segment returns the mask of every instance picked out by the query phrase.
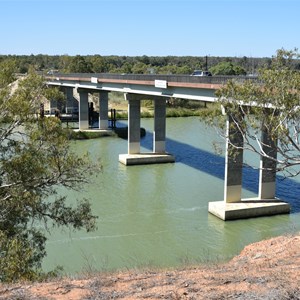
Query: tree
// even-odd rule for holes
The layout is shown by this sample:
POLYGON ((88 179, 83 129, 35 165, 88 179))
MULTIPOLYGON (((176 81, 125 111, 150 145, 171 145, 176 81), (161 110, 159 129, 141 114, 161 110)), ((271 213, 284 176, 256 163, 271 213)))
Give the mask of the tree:
POLYGON ((72 73, 92 73, 92 64, 88 62, 87 61, 83 56, 77 55, 76 56, 72 58, 70 64, 68 68, 68 71, 72 73))
MULTIPOLYGON (((42 78, 32 72, 25 78, 13 82, 13 63, 6 60, 0 64, 0 218, 0 281, 14 281, 20 279, 36 279, 41 273, 41 262, 46 253, 45 248, 46 238, 41 223, 46 228, 53 226, 65 226, 75 229, 84 228, 88 231, 95 229, 95 223, 96 217, 92 215, 90 203, 86 200, 79 201, 72 206, 67 204, 65 197, 58 194, 57 187, 62 186, 68 189, 80 190, 83 184, 87 182, 88 175, 96 168, 92 166, 87 157, 78 157, 71 151, 67 133, 62 127, 58 118, 37 118, 41 100, 49 91, 43 82, 42 78)), ((50 90, 51 95, 56 91, 50 90)))
POLYGON ((92 56, 92 58, 90 59, 92 66, 92 71, 96 73, 100 73, 107 72, 107 65, 105 60, 102 56, 98 55, 94 55, 96 56, 92 56))
MULTIPOLYGON (((233 80, 229 82, 217 92, 220 104, 224 107, 227 117, 233 121, 233 125, 239 133, 243 136, 244 142, 243 149, 247 149, 276 163, 276 171, 283 171, 284 176, 297 176, 300 172, 300 104, 300 72, 294 68, 299 57, 297 49, 289 51, 282 49, 277 51, 276 55, 273 57, 271 67, 261 69, 257 80, 247 80, 241 83, 233 80), (278 156, 270 154, 275 147, 278 156)), ((234 141, 234 136, 227 136, 223 130, 222 135, 227 138, 234 150, 238 148, 234 141)), ((220 128, 224 125, 224 120, 214 118, 213 122, 220 128)))
POLYGON ((63 55, 59 57, 58 67, 61 73, 62 72, 66 72, 66 74, 69 70, 69 66, 71 63, 72 59, 73 58, 67 55, 63 55))
POLYGON ((145 74, 147 71, 148 66, 142 62, 138 62, 134 64, 131 70, 133 74, 145 74))
POLYGON ((210 72, 214 75, 245 75, 246 73, 245 69, 238 65, 228 61, 224 61, 226 62, 221 62, 218 64, 210 68, 210 72))

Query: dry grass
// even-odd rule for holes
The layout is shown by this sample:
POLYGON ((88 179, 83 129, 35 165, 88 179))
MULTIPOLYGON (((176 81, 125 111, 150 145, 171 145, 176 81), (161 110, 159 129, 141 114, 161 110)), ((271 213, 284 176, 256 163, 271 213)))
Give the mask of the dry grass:
POLYGON ((158 299, 203 299, 207 300, 220 299, 262 299, 267 300, 300 299, 300 234, 293 236, 287 236, 275 238, 247 246, 239 255, 226 264, 218 264, 211 266, 199 266, 176 270, 137 270, 115 273, 104 273, 96 274, 79 279, 64 279, 52 282, 11 285, 0 285, 0 299, 35 299, 39 300, 46 299, 74 300, 79 299, 158 299))

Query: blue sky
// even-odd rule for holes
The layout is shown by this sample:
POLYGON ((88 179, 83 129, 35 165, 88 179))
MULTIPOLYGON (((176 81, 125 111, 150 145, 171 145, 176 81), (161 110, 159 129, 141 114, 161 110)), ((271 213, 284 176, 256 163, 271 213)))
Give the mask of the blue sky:
POLYGON ((156 56, 174 55, 179 56, 226 56, 271 57, 279 48, 291 49, 300 47, 300 0, 294 0, 116 0, 0 0, 0 54, 18 54, 81 55, 91 54, 137 56, 141 55, 156 56))

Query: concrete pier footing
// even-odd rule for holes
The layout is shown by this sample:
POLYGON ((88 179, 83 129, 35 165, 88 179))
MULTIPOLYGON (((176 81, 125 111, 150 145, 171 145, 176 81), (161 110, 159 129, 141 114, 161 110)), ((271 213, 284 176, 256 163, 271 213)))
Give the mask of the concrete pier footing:
POLYGON ((119 157, 119 162, 120 162, 125 165, 135 165, 150 164, 167 163, 171 163, 175 162, 175 157, 172 155, 165 153, 160 153, 162 154, 156 153, 139 153, 137 154, 120 154, 119 157))
POLYGON ((243 199, 239 202, 227 203, 225 201, 221 201, 209 202, 208 211, 212 214, 225 221, 228 220, 242 219, 256 217, 268 216, 281 214, 285 214, 290 212, 290 205, 283 201, 276 199, 266 199, 250 198, 248 199, 243 199))

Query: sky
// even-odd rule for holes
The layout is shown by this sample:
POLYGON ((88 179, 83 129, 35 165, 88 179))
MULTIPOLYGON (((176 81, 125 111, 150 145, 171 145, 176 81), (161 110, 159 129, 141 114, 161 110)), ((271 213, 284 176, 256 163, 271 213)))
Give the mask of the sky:
POLYGON ((56 55, 88 55, 151 56, 203 56, 270 57, 275 54, 277 50, 283 48, 289 50, 300 47, 300 0, 30 0, 0 0, 0 55, 12 54, 21 55, 41 54, 56 55))

